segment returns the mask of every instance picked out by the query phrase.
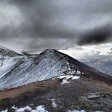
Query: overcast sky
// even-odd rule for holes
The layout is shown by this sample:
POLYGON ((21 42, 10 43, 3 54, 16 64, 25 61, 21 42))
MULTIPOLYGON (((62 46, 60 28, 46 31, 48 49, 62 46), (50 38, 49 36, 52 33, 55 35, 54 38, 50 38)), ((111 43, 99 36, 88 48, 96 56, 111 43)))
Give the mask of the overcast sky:
MULTIPOLYGON (((107 50, 107 51, 111 49, 112 48, 111 43, 112 45, 112 0, 1 0, 0 3, 0 44, 9 48, 16 50, 16 51, 27 50, 35 51, 35 50, 39 51, 44 49, 51 48, 63 50, 70 49, 75 50, 73 49, 77 46, 81 46, 80 49, 83 46, 93 45, 97 46, 102 45, 105 45, 100 47, 104 48, 104 46, 107 50), (107 43, 110 47, 106 47, 107 43)), ((95 48, 90 48, 93 49, 95 48)))

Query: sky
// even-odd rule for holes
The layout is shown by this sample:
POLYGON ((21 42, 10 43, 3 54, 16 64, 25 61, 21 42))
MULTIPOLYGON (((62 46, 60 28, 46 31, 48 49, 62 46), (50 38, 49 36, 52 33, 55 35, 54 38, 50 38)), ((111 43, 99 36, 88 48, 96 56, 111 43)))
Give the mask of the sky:
POLYGON ((112 55, 112 18, 112 0, 1 0, 0 3, 0 45, 2 45, 18 52, 25 50, 32 51, 30 52, 41 51, 49 48, 52 49, 57 49, 66 53, 70 55, 76 55, 73 53, 78 51, 82 52, 81 55, 87 56, 91 54, 94 55, 98 54, 99 55, 103 54, 104 55, 112 55), (87 49, 88 51, 90 53, 87 53, 87 49), (105 49, 105 53, 103 52, 105 49))

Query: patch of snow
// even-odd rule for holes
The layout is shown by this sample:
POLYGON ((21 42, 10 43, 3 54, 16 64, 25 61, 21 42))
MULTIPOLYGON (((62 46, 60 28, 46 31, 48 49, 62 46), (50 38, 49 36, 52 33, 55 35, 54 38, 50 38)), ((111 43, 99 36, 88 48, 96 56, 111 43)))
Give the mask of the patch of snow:
MULTIPOLYGON (((15 112, 22 112, 26 111, 35 112, 48 112, 43 105, 39 105, 41 106, 37 106, 36 109, 32 110, 32 108, 28 106, 21 108, 18 109, 18 108, 14 106, 11 108, 15 110, 15 112)), ((4 112, 8 112, 8 110, 4 110, 6 111, 1 111, 4 112)))
POLYGON ((72 79, 79 79, 81 77, 79 76, 67 75, 61 75, 57 77, 60 79, 64 79, 62 78, 69 79, 71 78, 72 79))
POLYGON ((55 99, 50 100, 52 101, 52 106, 53 108, 57 108, 57 103, 56 105, 55 99))
POLYGON ((43 105, 41 105, 37 107, 35 111, 31 111, 34 112, 48 112, 43 105))
POLYGON ((16 108, 15 112, 24 112, 26 110, 31 111, 32 109, 28 106, 23 108, 17 109, 16 108))
POLYGON ((79 76, 73 76, 72 79, 74 80, 75 79, 79 79, 81 77, 79 76))
POLYGON ((77 74, 81 74, 81 72, 79 71, 77 71, 77 74))
POLYGON ((62 85, 65 84, 69 83, 70 82, 66 79, 63 79, 61 83, 62 85))
POLYGON ((8 109, 4 110, 0 112, 8 112, 8 109))
POLYGON ((70 80, 76 80, 80 78, 80 76, 67 75, 62 75, 57 77, 60 79, 62 79, 61 85, 62 83, 62 85, 68 83, 69 83, 70 80))
POLYGON ((16 110, 17 108, 15 105, 11 108, 14 109, 16 110))

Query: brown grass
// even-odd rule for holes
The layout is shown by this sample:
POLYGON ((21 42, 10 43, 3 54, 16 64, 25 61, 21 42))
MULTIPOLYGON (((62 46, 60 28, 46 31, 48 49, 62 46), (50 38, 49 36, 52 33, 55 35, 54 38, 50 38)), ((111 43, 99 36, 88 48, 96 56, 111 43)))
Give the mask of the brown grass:
POLYGON ((10 98, 14 98, 20 95, 30 91, 41 90, 43 90, 47 88, 48 89, 54 88, 60 84, 59 81, 60 80, 54 80, 51 79, 43 81, 39 82, 36 82, 24 85, 23 86, 10 89, 1 90, 0 93, 0 100, 3 99, 10 98))

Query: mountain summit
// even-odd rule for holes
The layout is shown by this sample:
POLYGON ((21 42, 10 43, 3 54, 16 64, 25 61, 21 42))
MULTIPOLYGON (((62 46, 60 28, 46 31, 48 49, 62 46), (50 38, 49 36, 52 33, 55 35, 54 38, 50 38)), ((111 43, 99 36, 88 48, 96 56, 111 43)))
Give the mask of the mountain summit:
POLYGON ((16 58, 16 63, 14 63, 12 67, 10 64, 2 69, 2 73, 0 70, 1 77, 2 76, 0 79, 0 89, 9 88, 20 86, 28 83, 45 80, 53 77, 58 76, 62 74, 70 74, 77 75, 77 73, 84 74, 91 74, 90 76, 88 75, 88 77, 93 77, 97 79, 98 78, 102 80, 107 80, 105 81, 111 82, 112 79, 109 79, 112 77, 110 77, 106 74, 104 74, 90 67, 85 64, 80 62, 69 56, 56 50, 52 49, 48 49, 44 51, 37 56, 35 57, 27 57, 21 56, 23 57, 16 58), (8 69, 8 72, 3 74, 3 71, 7 71, 7 67, 11 69, 8 69))

